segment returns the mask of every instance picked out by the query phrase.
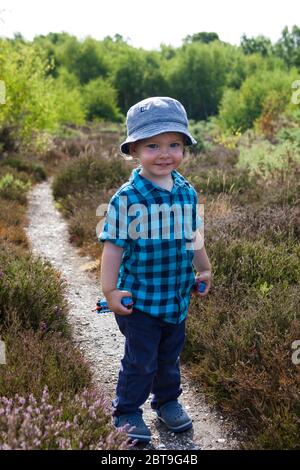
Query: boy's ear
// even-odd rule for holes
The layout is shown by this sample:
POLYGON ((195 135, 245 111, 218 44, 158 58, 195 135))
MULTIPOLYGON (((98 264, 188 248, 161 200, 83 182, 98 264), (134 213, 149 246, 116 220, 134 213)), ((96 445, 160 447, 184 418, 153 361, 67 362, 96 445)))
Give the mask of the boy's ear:
POLYGON ((136 147, 135 143, 130 143, 129 146, 129 152, 131 156, 135 157, 137 156, 136 147))

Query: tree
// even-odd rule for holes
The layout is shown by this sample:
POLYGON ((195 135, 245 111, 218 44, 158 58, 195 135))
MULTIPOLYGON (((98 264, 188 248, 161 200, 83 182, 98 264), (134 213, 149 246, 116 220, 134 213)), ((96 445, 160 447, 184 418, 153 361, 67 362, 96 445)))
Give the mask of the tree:
POLYGON ((86 109, 87 113, 87 120, 101 119, 105 119, 111 121, 121 121, 121 115, 119 110, 117 106, 117 95, 116 91, 110 83, 106 80, 101 78, 97 78, 88 82, 83 89, 83 96, 86 109))
POLYGON ((187 110, 189 117, 196 120, 205 119, 209 116, 217 113, 219 103, 223 93, 223 89, 225 85, 228 66, 228 60, 227 56, 230 52, 230 49, 218 42, 210 44, 193 43, 182 46, 177 52, 175 57, 169 61, 167 76, 172 96, 182 101, 187 110))
POLYGON ((192 35, 189 35, 184 38, 183 42, 184 44, 188 44, 196 42, 207 44, 216 40, 220 41, 218 34, 214 32, 199 32, 192 35))
POLYGON ((254 54, 258 53, 264 57, 271 55, 273 51, 272 43, 271 43, 270 39, 269 39, 262 35, 255 37, 248 38, 244 33, 242 36, 240 45, 243 51, 246 55, 254 54))
POLYGON ((139 101, 150 96, 166 94, 168 90, 166 80, 164 77, 161 65, 162 63, 159 53, 146 51, 130 48, 128 48, 116 62, 116 68, 113 81, 115 87, 118 91, 118 104, 124 114, 126 113, 130 106, 139 101))
POLYGON ((83 42, 79 42, 75 36, 69 36, 56 50, 57 63, 60 65, 65 65, 71 73, 74 73, 79 79, 81 84, 85 84, 90 80, 100 77, 106 77, 108 72, 108 66, 105 55, 99 42, 91 38, 86 38, 83 42))
POLYGON ((284 60, 289 67, 293 66, 300 67, 300 29, 298 26, 294 25, 290 33, 287 26, 283 29, 281 38, 279 40, 275 45, 275 53, 284 60))

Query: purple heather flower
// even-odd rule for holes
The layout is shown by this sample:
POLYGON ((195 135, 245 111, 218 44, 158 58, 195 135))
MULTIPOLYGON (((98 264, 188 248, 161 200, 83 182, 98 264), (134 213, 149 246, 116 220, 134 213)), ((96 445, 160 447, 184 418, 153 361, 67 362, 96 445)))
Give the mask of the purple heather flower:
POLYGON ((45 322, 41 322, 40 325, 41 332, 42 331, 47 331, 47 327, 48 328, 46 323, 45 322))

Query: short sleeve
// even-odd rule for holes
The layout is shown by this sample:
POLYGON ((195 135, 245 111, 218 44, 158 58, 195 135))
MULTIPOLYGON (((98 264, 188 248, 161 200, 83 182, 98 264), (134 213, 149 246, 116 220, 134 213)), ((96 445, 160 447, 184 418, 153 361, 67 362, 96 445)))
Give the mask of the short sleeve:
POLYGON ((128 242, 128 232, 127 207, 123 200, 122 196, 114 195, 110 201, 108 205, 106 217, 104 222, 102 231, 98 237, 98 240, 101 242, 109 241, 114 244, 123 248, 125 248, 128 242))
POLYGON ((203 220, 201 216, 200 215, 200 204, 198 204, 198 198, 197 194, 195 190, 193 190, 194 195, 194 199, 192 217, 192 230, 195 231, 199 229, 202 225, 203 224, 203 220))

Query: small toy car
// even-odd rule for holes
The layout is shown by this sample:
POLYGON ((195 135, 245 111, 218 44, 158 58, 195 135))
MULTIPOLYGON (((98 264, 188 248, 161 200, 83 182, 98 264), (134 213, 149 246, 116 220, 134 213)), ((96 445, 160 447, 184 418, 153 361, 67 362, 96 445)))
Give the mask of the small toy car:
POLYGON ((204 292, 206 287, 206 283, 202 281, 198 280, 196 280, 195 284, 195 288, 198 292, 202 293, 204 292))
MULTIPOLYGON (((109 308, 107 302, 104 298, 101 298, 97 301, 96 308, 97 313, 101 314, 103 313, 112 312, 109 308)), ((131 308, 133 304, 132 298, 128 296, 124 296, 121 301, 122 305, 123 305, 129 309, 131 309, 131 308)))

